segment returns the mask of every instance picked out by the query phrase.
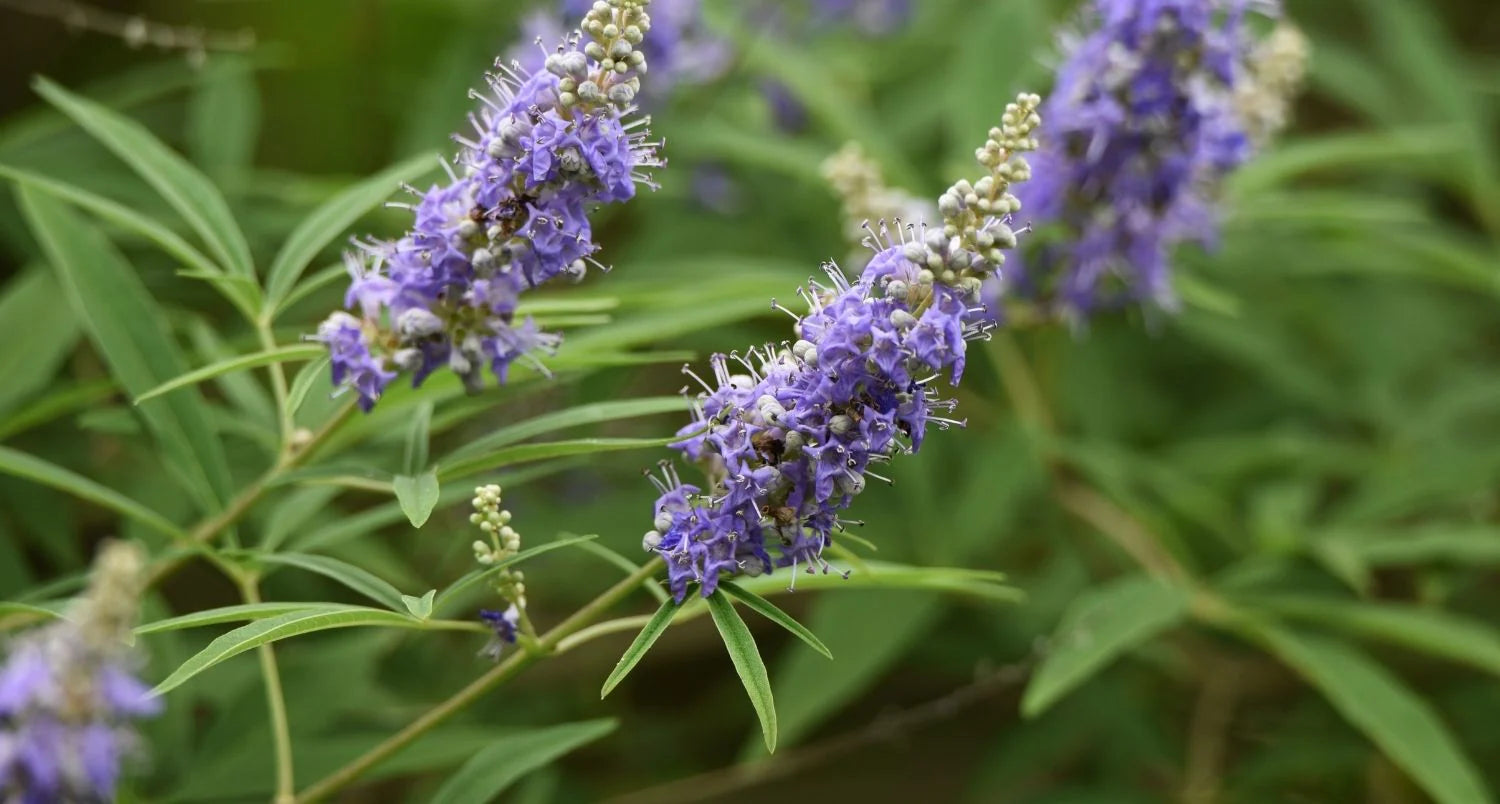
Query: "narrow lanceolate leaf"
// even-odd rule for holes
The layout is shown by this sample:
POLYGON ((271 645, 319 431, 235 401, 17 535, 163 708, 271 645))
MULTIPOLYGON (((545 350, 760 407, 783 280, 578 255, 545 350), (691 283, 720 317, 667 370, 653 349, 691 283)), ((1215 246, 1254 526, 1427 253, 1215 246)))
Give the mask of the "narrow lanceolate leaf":
POLYGON ((516 424, 507 426, 473 440, 451 453, 445 463, 477 456, 540 435, 568 428, 656 414, 682 412, 687 409, 687 403, 681 395, 586 404, 536 417, 516 424))
POLYGON ((6 378, 0 385, 0 423, 0 431, 8 429, 9 413, 22 402, 46 388, 74 348, 81 335, 80 324, 72 310, 56 303, 60 290, 56 279, 46 266, 37 266, 22 272, 0 288, 0 342, 6 346, 0 350, 0 377, 6 378))
POLYGON ((408 430, 404 453, 404 470, 407 475, 417 475, 427 467, 429 447, 429 436, 434 405, 429 399, 418 406, 408 430))
POLYGON ((1500 632, 1487 623, 1468 619, 1440 610, 1406 605, 1359 602, 1309 595, 1305 596, 1276 596, 1255 599, 1254 605, 1287 617, 1318 623, 1353 635, 1383 641, 1469 665, 1500 676, 1500 632))
POLYGON ((625 438, 594 438, 511 446, 490 453, 460 460, 444 465, 438 476, 445 481, 464 477, 520 463, 574 455, 587 455, 615 451, 661 447, 681 440, 681 436, 674 436, 657 439, 625 438))
POLYGON ((448 779, 433 797, 432 804, 485 804, 494 800, 512 784, 527 774, 546 766, 568 753, 613 731, 618 724, 613 720, 596 720, 523 731, 502 737, 474 755, 452 776, 448 779))
MULTIPOLYGON (((70 303, 118 383, 129 394, 139 394, 189 370, 186 361, 166 329, 165 318, 132 267, 96 229, 60 201, 23 185, 16 191, 20 205, 47 258, 57 272, 70 303)), ((230 496, 229 468, 218 435, 214 432, 206 405, 194 389, 180 389, 139 409, 158 442, 164 460, 173 466, 202 510, 215 510, 230 496)))
POLYGON ((1439 804, 1485 804, 1493 800, 1479 772, 1433 709, 1385 668, 1362 653, 1343 643, 1262 624, 1252 626, 1267 647, 1322 692, 1336 710, 1368 737, 1439 804))
POLYGON ((1026 718, 1036 716, 1122 654, 1148 641, 1181 621, 1188 611, 1189 594, 1181 588, 1144 576, 1133 576, 1096 588, 1081 596, 1068 608, 1041 664, 1025 691, 1021 707, 1026 718))
POLYGON ((171 521, 140 503, 83 476, 25 453, 0 446, 0 472, 47 485, 109 509, 175 539, 186 539, 186 533, 171 521))
POLYGON ((35 82, 36 91, 124 161, 165 199, 203 239, 210 249, 232 273, 253 277, 254 269, 249 247, 224 198, 208 179, 181 156, 171 150, 140 124, 92 101, 79 96, 40 76, 35 82))
POLYGON ((315 382, 327 372, 330 360, 326 355, 319 359, 311 362, 304 366, 295 377, 288 395, 287 404, 289 415, 295 415, 302 405, 315 382))
POLYGON ((153 690, 153 694, 160 695, 174 689, 210 667, 244 652, 282 639, 323 630, 353 627, 414 627, 418 622, 407 615, 375 608, 353 608, 351 609, 299 611, 260 620, 233 630, 219 637, 176 669, 153 690))
POLYGON ((607 696, 629 673, 641 660, 654 643, 667 628, 681 608, 680 604, 669 598, 663 602, 659 609, 648 621, 624 653, 601 687, 601 699, 607 696))
POLYGON ((420 528, 428 520, 440 497, 440 487, 438 477, 435 471, 428 471, 416 476, 400 475, 394 477, 392 483, 395 495, 403 511, 414 528, 420 528))
POLYGON ((401 593, 394 587, 382 579, 363 569, 334 558, 298 553, 274 553, 255 555, 260 562, 296 567, 325 576, 398 612, 405 609, 401 593))
POLYGON ((546 552, 595 539, 598 535, 587 535, 563 539, 522 550, 514 555, 496 562, 480 570, 475 570, 463 576, 438 595, 434 605, 434 610, 440 610, 444 604, 466 589, 496 573, 546 552))
POLYGON ((777 734, 776 713, 767 671, 751 633, 723 591, 718 590, 706 599, 708 608, 760 722, 767 750, 774 753, 777 734))
POLYGON ((825 644, 804 625, 761 596, 729 581, 722 581, 719 586, 727 593, 761 615, 781 626, 819 653, 830 659, 834 657, 825 644))
POLYGON ((325 350, 320 345, 293 345, 229 358, 184 374, 155 387, 137 396, 133 402, 138 405, 147 400, 180 388, 199 383, 230 373, 278 363, 306 360, 322 356, 325 350))
POLYGON ((351 606, 329 603, 283 602, 240 604, 205 610, 143 624, 134 629, 134 633, 142 635, 207 626, 231 622, 254 621, 299 612, 367 610, 367 607, 351 606))
POLYGON ((441 161, 428 153, 393 166, 348 188, 309 214, 289 236, 271 264, 266 281, 266 305, 272 310, 288 295, 307 266, 326 247, 361 217, 394 195, 402 183, 413 181, 438 167, 441 161))

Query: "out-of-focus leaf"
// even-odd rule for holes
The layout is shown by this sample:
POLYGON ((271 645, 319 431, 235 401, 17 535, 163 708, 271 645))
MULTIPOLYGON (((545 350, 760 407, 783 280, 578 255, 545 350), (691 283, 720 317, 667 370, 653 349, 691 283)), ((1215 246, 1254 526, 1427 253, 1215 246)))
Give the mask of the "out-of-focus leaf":
POLYGON ((1500 676, 1500 632, 1485 623, 1464 618, 1441 610, 1406 605, 1358 602, 1312 595, 1261 595, 1248 602, 1282 616, 1320 624, 1357 636, 1367 637, 1470 665, 1500 676))
POLYGON ((686 412, 689 406, 682 396, 670 397, 656 397, 586 404, 546 414, 515 424, 506 426, 466 443, 443 459, 444 463, 458 462, 540 435, 568 428, 670 412, 686 412))
MULTIPOLYGON (((72 306, 115 377, 128 393, 139 394, 187 370, 186 362, 165 328, 164 316, 129 265, 97 231, 56 200, 22 186, 18 191, 21 207, 58 274, 72 306)), ((183 389, 139 409, 163 448, 164 456, 205 510, 212 510, 229 497, 230 478, 224 450, 213 432, 204 403, 194 390, 183 389)))
POLYGON ((205 65, 200 83, 188 104, 188 130, 189 150, 195 161, 212 175, 227 178, 238 178, 252 163, 260 127, 260 99, 254 79, 254 68, 247 58, 236 54, 217 54, 205 65))
POLYGON ((160 695, 174 689, 210 667, 244 652, 278 640, 323 630, 353 627, 413 627, 417 622, 408 615, 372 608, 349 608, 351 609, 298 611, 263 619, 233 630, 219 637, 175 670, 153 689, 153 694, 160 695))
POLYGON ((392 197, 404 182, 414 181, 436 169, 441 161, 430 154, 423 154, 395 165, 348 188, 309 214, 289 236, 273 261, 266 278, 266 306, 273 311, 281 306, 307 266, 325 247, 373 208, 392 197))
POLYGON ((326 374, 330 361, 330 357, 324 356, 307 364, 295 376, 288 394, 287 405, 289 414, 295 415, 301 407, 314 383, 326 374))
POLYGON ((419 598, 411 595, 401 595, 401 599, 408 612, 419 619, 425 620, 429 618, 432 612, 436 590, 432 589, 419 598))
POLYGON ((753 636, 724 593, 717 590, 705 600, 709 611, 753 706, 760 723, 767 751, 774 752, 777 739, 777 717, 768 674, 753 636))
POLYGON ((1493 800, 1481 776, 1453 736, 1429 705, 1388 671, 1362 653, 1342 643, 1259 623, 1253 629, 1267 647, 1317 688, 1346 719, 1363 732, 1440 804, 1484 804, 1493 800))
POLYGON ((829 659, 833 659, 832 653, 822 641, 805 626, 764 598, 730 581, 721 581, 720 586, 725 592, 758 613, 787 630, 814 650, 829 659))
POLYGON ((431 804, 484 804, 493 800, 523 776, 590 742, 597 740, 612 732, 618 726, 615 720, 595 720, 530 730, 503 737, 471 757, 434 795, 431 804))
POLYGON ((275 504, 261 529, 262 539, 258 547, 262 552, 274 552, 295 532, 326 507, 342 491, 338 487, 312 486, 291 491, 286 497, 275 504))
POLYGON ((1500 528, 1481 525, 1433 525, 1400 530, 1362 529, 1356 530, 1339 529, 1326 531, 1316 537, 1318 542, 1335 545, 1367 565, 1378 566, 1449 562, 1463 566, 1483 565, 1488 566, 1500 564, 1500 528))
POLYGON ((140 503, 76 473, 22 452, 0 446, 0 472, 23 478, 52 487, 97 504, 173 538, 186 538, 186 532, 160 514, 147 508, 140 503))
POLYGON ((399 504, 414 528, 420 528, 427 521, 440 498, 439 478, 434 471, 427 471, 416 476, 400 475, 393 478, 392 485, 399 504))
POLYGON ((496 450, 492 452, 450 462, 440 468, 437 476, 445 482, 520 463, 576 455, 588 455, 616 451, 662 447, 682 439, 680 435, 656 439, 628 438, 595 438, 517 445, 496 450))
POLYGON ((88 408, 113 396, 115 392, 114 384, 106 379, 63 387, 9 414, 0 424, 0 440, 63 417, 81 409, 88 408))
POLYGON ((657 612, 650 618, 622 655, 602 686, 600 694, 601 699, 607 696, 629 673, 639 663, 655 642, 665 631, 682 606, 673 600, 669 599, 663 601, 657 612))
POLYGON ((40 76, 34 85, 37 92, 81 126, 139 174, 184 218, 232 273, 244 276, 254 276, 254 266, 248 245, 223 197, 210 181, 179 155, 169 149, 140 124, 92 101, 83 98, 40 76))
POLYGON ((329 557, 296 553, 255 554, 256 559, 264 563, 292 566, 325 576, 397 612, 405 610, 402 600, 402 593, 385 581, 365 570, 340 560, 329 557))
POLYGON ((325 352, 321 345, 294 345, 243 355, 218 362, 183 374, 146 391, 135 398, 134 403, 138 404, 177 389, 196 384, 230 373, 272 364, 305 360, 322 356, 325 352))
POLYGON ((1182 588, 1145 576, 1130 576, 1087 591, 1067 609, 1038 669, 1028 685, 1021 704, 1023 715, 1034 718, 1123 653, 1146 642, 1180 622, 1188 612, 1189 594, 1182 588))
POLYGON ((404 454, 404 471, 407 476, 414 476, 420 474, 428 466, 429 434, 433 410, 433 403, 429 402, 418 406, 407 433, 404 454))
POLYGON ((0 292, 0 342, 6 345, 0 352, 0 377, 6 378, 0 385, 0 415, 6 414, 19 403, 37 392, 54 377, 63 361, 76 344, 80 333, 79 323, 70 308, 55 303, 60 291, 55 277, 43 268, 26 270, 6 284, 0 292))

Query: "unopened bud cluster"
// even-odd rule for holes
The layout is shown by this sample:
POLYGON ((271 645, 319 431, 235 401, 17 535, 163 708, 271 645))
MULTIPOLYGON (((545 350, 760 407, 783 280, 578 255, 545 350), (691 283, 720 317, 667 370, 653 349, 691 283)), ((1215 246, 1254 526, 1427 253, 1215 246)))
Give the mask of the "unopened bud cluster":
MULTIPOLYGON (((851 141, 822 162, 821 173, 841 201, 846 236, 852 244, 862 244, 869 231, 868 226, 882 221, 892 225, 915 224, 938 220, 930 201, 918 198, 898 189, 888 186, 879 164, 872 160, 859 143, 851 141)), ((868 260, 868 249, 861 249, 858 255, 861 265, 868 260)))
POLYGON ((565 109, 577 105, 607 103, 620 111, 631 105, 640 89, 640 76, 647 72, 646 54, 640 47, 652 25, 645 8, 649 0, 597 0, 584 17, 580 30, 588 40, 582 51, 548 58, 547 69, 562 78, 559 87, 559 102, 565 109), (587 59, 595 61, 596 69, 590 75, 587 59))
POLYGON ((124 542, 107 542, 100 550, 89 589, 71 608, 67 618, 17 638, 11 645, 0 675, 0 797, 6 801, 112 801, 125 760, 138 753, 139 743, 130 721, 159 712, 161 704, 134 675, 138 660, 128 645, 144 580, 144 560, 138 547, 124 542))
POLYGON ((1305 35, 1293 24, 1283 20, 1257 45, 1248 61, 1249 79, 1237 87, 1235 104, 1244 120, 1249 137, 1256 146, 1264 145, 1288 124, 1291 104, 1305 77, 1309 55, 1309 43, 1305 35))
MULTIPOLYGON (((468 520, 484 533, 485 538, 475 540, 472 545, 476 561, 483 566, 490 566, 518 554, 521 546, 519 533, 510 526, 512 515, 510 511, 501 508, 502 490, 499 485, 491 484, 477 487, 471 502, 473 510, 468 520)), ((504 611, 482 609, 479 614, 481 621, 492 629, 494 635, 481 653, 497 659, 505 645, 516 643, 519 622, 525 617, 526 599, 526 588, 522 571, 505 567, 494 574, 492 583, 494 591, 510 604, 504 611)))

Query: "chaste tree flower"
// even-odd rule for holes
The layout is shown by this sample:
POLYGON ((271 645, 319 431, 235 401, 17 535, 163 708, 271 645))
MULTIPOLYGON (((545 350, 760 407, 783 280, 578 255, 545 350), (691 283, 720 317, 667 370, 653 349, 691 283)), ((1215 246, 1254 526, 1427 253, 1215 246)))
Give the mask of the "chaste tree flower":
POLYGON ((6 801, 37 802, 66 801, 112 801, 125 759, 138 752, 139 744, 130 721, 159 712, 160 703, 135 676, 136 658, 128 645, 143 582, 143 559, 138 547, 124 542, 109 542, 100 550, 89 591, 72 606, 66 618, 14 640, 0 672, 0 795, 6 801))
POLYGON ((597 0, 588 10, 579 29, 552 53, 538 72, 499 63, 472 121, 474 135, 456 137, 462 148, 448 182, 414 194, 412 229, 396 242, 358 242, 346 259, 353 280, 345 302, 354 313, 336 312, 320 325, 316 338, 329 349, 334 385, 354 390, 367 411, 396 376, 410 374, 414 386, 445 365, 472 391, 482 388, 485 365, 504 383, 510 365, 523 359, 544 370, 535 354, 553 352, 561 340, 516 313, 521 293, 559 277, 582 279, 596 249, 587 212, 594 206, 629 201, 639 183, 653 187, 646 172, 660 164, 643 119, 630 119, 648 62, 641 46, 652 26, 645 9, 649 0, 597 0))
POLYGON ((1265 63, 1266 52, 1257 50, 1249 18, 1252 8, 1275 13, 1275 3, 1262 0, 1094 0, 1089 33, 1065 43, 1069 52, 1044 110, 1043 148, 1035 159, 1039 179, 1024 196, 1036 224, 1056 224, 1057 235, 1006 274, 1007 290, 1039 301, 1067 317, 1079 319, 1098 309, 1140 303, 1169 309, 1176 305, 1169 274, 1169 249, 1183 241, 1212 244, 1218 227, 1212 195, 1221 178, 1248 158, 1270 128, 1284 121, 1286 101, 1300 78, 1299 49, 1285 38, 1279 40, 1274 76, 1256 71, 1256 62, 1265 63))
POLYGON ((670 463, 654 481, 661 493, 643 546, 664 556, 673 593, 683 599, 691 582, 710 595, 723 575, 756 575, 782 567, 830 570, 821 554, 844 524, 841 514, 862 491, 880 463, 921 448, 929 423, 944 427, 962 423, 942 415, 956 404, 939 396, 935 384, 940 376, 956 386, 964 370, 966 341, 985 336, 991 325, 978 301, 981 284, 997 272, 1017 238, 1006 220, 1020 204, 1009 191, 1011 183, 1027 180, 1030 170, 1020 153, 1035 149, 1038 97, 1025 94, 1006 108, 1003 120, 976 155, 987 173, 976 182, 958 181, 939 199, 940 226, 887 229, 883 224, 870 241, 877 252, 857 280, 851 281, 833 264, 826 265, 827 283, 812 282, 799 291, 810 311, 796 318, 794 341, 711 358, 712 382, 699 378, 704 391, 695 398, 696 421, 679 432, 685 438, 673 447, 707 472, 705 486, 684 483, 670 463))
MULTIPOLYGON (((652 34, 640 44, 651 69, 651 82, 643 91, 652 99, 658 98, 676 85, 707 83, 721 76, 729 66, 733 53, 729 43, 708 30, 703 19, 702 0, 654 0, 651 8, 652 34)), ((547 51, 531 44, 554 42, 564 35, 566 22, 587 13, 594 0, 559 0, 556 10, 540 9, 527 16, 522 23, 525 46, 516 48, 512 55, 530 72, 543 70, 547 51)))

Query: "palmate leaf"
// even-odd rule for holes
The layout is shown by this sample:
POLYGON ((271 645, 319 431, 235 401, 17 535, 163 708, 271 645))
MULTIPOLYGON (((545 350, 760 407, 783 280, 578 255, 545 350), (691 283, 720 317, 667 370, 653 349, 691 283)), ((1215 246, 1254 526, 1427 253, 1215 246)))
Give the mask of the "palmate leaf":
POLYGON ((365 214, 393 196, 404 182, 411 182, 436 169, 441 161, 430 154, 423 154, 395 165, 348 188, 311 212, 289 236, 273 261, 266 278, 266 306, 273 311, 282 306, 308 264, 330 243, 365 214))
POLYGON ((831 660, 834 656, 824 643, 805 626, 764 598, 746 589, 731 581, 721 581, 719 587, 729 595, 763 616, 782 627, 819 653, 831 660))
POLYGON ((90 100, 77 95, 44 78, 38 77, 34 84, 36 91, 119 157, 149 184, 187 221, 232 274, 253 278, 254 269, 249 247, 222 195, 206 177, 179 155, 163 144, 142 125, 90 100))
POLYGON ((1185 589, 1145 576, 1131 576, 1088 591, 1079 597, 1066 611, 1055 635, 1050 639, 1048 651, 1026 689, 1021 706, 1025 717, 1035 717, 1123 653, 1146 642, 1180 622, 1188 612, 1189 596, 1185 589))
MULTIPOLYGON (((189 370, 184 359, 165 327, 165 316, 146 290, 134 270, 99 232, 54 198, 24 186, 16 189, 22 211, 62 281, 67 297, 96 347, 123 389, 137 395, 189 370)), ((140 412, 163 449, 163 455, 203 510, 213 510, 230 497, 230 474, 222 446, 212 427, 205 403, 193 389, 181 389, 141 407, 140 412)))
POLYGON ((333 610, 320 609, 292 612, 260 620, 233 630, 219 637, 176 669, 152 690, 154 695, 161 695, 174 689, 204 671, 232 657, 265 644, 291 637, 324 630, 353 627, 417 627, 420 622, 405 614, 373 608, 348 608, 333 610))
POLYGON ((326 350, 320 345, 285 346, 230 358, 186 373, 153 388, 137 396, 133 402, 138 405, 145 401, 177 389, 196 384, 230 373, 273 364, 306 360, 323 356, 326 350))
POLYGON ((1256 622, 1250 626, 1259 639, 1274 653, 1316 687, 1345 718, 1364 733, 1439 804, 1483 804, 1493 801, 1481 775, 1431 707, 1385 668, 1358 651, 1342 643, 1256 622))
POLYGON ((717 628, 759 720, 767 751, 774 752, 777 739, 777 724, 775 707, 768 675, 753 636, 723 591, 717 590, 705 600, 711 616, 717 628))
POLYGON ((595 720, 528 730, 504 736, 474 755, 452 776, 439 789, 432 799, 432 804, 485 804, 492 801, 517 780, 580 747, 610 734, 618 726, 615 720, 595 720))
POLYGON ((330 557, 296 553, 254 554, 255 559, 264 563, 291 566, 319 574, 336 581, 344 586, 384 605, 393 611, 402 611, 406 608, 402 600, 402 593, 385 581, 361 568, 330 557))
POLYGON ((655 642, 665 631, 681 608, 680 604, 669 598, 664 600, 658 610, 647 622, 623 654, 612 671, 603 683, 600 694, 601 699, 607 696, 629 673, 639 663, 655 642))

